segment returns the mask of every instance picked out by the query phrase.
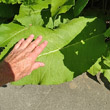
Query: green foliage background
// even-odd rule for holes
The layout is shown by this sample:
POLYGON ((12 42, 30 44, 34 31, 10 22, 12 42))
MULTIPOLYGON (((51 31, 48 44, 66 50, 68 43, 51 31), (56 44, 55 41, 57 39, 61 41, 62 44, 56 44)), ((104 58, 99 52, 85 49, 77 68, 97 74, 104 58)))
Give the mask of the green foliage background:
POLYGON ((110 18, 109 13, 110 15, 110 10, 109 6, 110 2, 108 0, 102 1, 104 0, 7 0, 0 0, 0 43, 1 51, 0 60, 2 61, 9 53, 12 49, 15 44, 22 38, 27 38, 31 34, 35 34, 37 39, 37 36, 42 35, 44 40, 48 40, 48 45, 47 47, 38 58, 37 61, 42 61, 47 65, 43 68, 41 68, 32 72, 31 75, 25 77, 18 81, 11 83, 16 85, 37 84, 42 84, 46 85, 59 84, 64 82, 71 81, 75 77, 85 72, 89 72, 90 74, 95 75, 100 72, 110 81, 110 42, 109 38, 110 34, 109 22, 110 18))

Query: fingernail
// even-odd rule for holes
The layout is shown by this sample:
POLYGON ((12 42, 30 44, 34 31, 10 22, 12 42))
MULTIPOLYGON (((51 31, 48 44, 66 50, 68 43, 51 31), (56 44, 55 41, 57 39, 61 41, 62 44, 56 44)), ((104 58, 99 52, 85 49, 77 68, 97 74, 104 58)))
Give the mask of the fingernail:
POLYGON ((48 41, 44 41, 45 44, 48 44, 48 41))
POLYGON ((34 35, 32 34, 31 33, 30 37, 34 38, 34 35))
POLYGON ((40 66, 45 66, 45 64, 43 63, 41 63, 40 66))
POLYGON ((41 34, 38 38, 42 39, 42 38, 41 34))
POLYGON ((22 41, 24 41, 24 38, 22 38, 22 41))

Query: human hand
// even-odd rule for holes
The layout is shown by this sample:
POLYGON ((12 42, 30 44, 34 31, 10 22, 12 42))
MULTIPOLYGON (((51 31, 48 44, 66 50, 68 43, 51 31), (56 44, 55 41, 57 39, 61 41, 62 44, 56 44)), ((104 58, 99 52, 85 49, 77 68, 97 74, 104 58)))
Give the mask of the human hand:
POLYGON ((38 44, 41 42, 42 38, 42 36, 39 36, 36 40, 32 42, 32 41, 34 37, 34 35, 30 35, 26 40, 22 39, 15 45, 13 49, 6 58, 2 61, 0 65, 1 65, 1 67, 4 73, 3 73, 5 78, 4 79, 9 81, 6 82, 10 82, 19 80, 27 75, 28 75, 34 70, 45 65, 43 64, 45 63, 39 62, 34 61, 36 60, 36 59, 39 55, 44 49, 47 45, 47 43, 49 42, 45 41, 40 45, 38 44))

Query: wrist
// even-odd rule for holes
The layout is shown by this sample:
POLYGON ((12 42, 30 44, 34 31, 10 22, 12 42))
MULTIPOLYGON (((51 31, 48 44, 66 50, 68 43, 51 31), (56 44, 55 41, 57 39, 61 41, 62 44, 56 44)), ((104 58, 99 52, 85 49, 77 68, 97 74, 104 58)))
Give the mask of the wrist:
POLYGON ((13 73, 12 73, 10 65, 6 62, 5 61, 1 61, 3 62, 0 62, 0 86, 1 86, 7 83, 12 82, 14 78, 13 77, 13 73))

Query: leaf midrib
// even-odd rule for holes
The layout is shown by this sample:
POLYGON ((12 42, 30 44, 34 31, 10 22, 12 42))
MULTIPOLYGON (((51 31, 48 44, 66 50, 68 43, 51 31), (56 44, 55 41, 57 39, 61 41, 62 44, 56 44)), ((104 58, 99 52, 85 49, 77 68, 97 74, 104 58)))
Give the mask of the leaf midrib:
MULTIPOLYGON (((75 43, 62 48, 57 49, 53 51, 50 51, 50 52, 39 55, 38 58, 43 56, 57 52, 63 49, 65 49, 71 47, 75 45, 77 45, 81 43, 81 41, 75 43)), ((100 36, 104 34, 100 34, 95 36, 94 36, 84 40, 82 41, 86 41, 85 42, 89 40, 100 36)), ((84 45, 86 44, 81 44, 84 45)))

